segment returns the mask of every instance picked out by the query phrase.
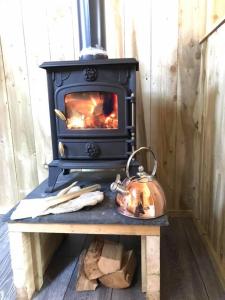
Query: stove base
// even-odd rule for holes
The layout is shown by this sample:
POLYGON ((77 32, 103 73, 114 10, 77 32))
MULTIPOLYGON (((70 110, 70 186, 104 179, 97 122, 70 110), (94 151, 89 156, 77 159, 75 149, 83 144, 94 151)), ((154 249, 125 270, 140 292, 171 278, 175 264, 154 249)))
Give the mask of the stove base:
MULTIPOLYGON (((73 169, 77 170, 80 172, 83 170, 94 170, 92 171, 99 170, 106 170, 125 169, 127 161, 128 160, 114 160, 106 161, 108 160, 102 161, 97 161, 99 160, 94 161, 86 160, 81 161, 69 160, 54 160, 48 165, 49 169, 48 186, 46 190, 47 194, 48 193, 54 192, 54 189, 57 182, 58 177, 63 171, 63 174, 68 174, 72 168, 73 169)), ((136 169, 139 165, 137 161, 132 162, 132 167, 136 169)))

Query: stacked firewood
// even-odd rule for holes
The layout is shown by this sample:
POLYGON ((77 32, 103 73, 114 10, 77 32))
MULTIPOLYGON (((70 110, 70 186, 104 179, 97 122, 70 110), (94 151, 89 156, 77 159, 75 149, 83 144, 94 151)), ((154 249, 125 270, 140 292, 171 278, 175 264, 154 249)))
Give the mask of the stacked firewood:
POLYGON ((104 286, 112 288, 128 288, 131 284, 136 266, 136 260, 135 255, 133 250, 126 251, 121 243, 105 240, 101 238, 97 237, 91 243, 88 249, 84 249, 81 254, 78 265, 78 270, 76 286, 76 291, 86 291, 95 290, 99 283, 102 283, 104 286))

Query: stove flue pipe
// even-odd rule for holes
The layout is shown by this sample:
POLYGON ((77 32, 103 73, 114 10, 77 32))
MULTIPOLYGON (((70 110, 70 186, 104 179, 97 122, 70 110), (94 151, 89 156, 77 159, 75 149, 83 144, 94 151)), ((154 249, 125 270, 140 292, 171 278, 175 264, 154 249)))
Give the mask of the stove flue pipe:
POLYGON ((97 59, 108 58, 106 51, 106 46, 105 23, 105 13, 104 0, 77 0, 78 10, 79 33, 80 49, 81 50, 80 55, 80 59, 88 60, 89 59, 97 59))

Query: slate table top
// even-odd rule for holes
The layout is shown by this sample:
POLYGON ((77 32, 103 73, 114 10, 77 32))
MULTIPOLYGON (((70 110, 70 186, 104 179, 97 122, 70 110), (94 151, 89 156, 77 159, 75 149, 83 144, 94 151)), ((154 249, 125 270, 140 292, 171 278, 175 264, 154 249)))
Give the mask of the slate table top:
MULTIPOLYGON (((126 217, 118 213, 115 201, 116 194, 110 191, 110 184, 115 180, 115 173, 107 171, 109 172, 94 172, 72 173, 68 175, 61 175, 58 180, 57 189, 68 185, 74 181, 78 181, 78 185, 82 187, 96 183, 101 184, 101 189, 104 193, 105 196, 103 202, 99 203, 98 205, 84 208, 82 210, 74 212, 61 214, 41 216, 34 218, 26 218, 21 220, 11 221, 10 217, 16 206, 4 216, 4 221, 11 223, 28 223, 33 224, 37 223, 46 224, 109 224, 137 225, 164 226, 169 225, 167 215, 162 216, 154 219, 144 220, 126 217)), ((47 180, 45 180, 26 197, 28 199, 43 197, 54 195, 56 193, 47 194, 45 190, 47 186, 47 180)))

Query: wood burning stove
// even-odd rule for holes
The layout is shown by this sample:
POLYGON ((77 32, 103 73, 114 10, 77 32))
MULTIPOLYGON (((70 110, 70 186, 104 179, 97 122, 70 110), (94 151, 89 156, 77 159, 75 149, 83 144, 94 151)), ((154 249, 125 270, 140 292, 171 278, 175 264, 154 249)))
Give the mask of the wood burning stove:
POLYGON ((106 168, 110 169, 124 167, 127 159, 135 145, 135 102, 136 72, 138 69, 138 62, 134 59, 103 59, 87 61, 83 60, 76 61, 46 62, 39 67, 46 69, 47 73, 49 102, 51 125, 52 138, 53 160, 49 165, 49 189, 52 190, 59 174, 64 170, 83 168, 93 169, 106 168))
POLYGON ((67 173, 71 169, 112 169, 125 167, 127 159, 135 147, 135 109, 136 75, 138 68, 138 62, 134 59, 108 59, 105 49, 104 2, 104 0, 78 0, 80 43, 81 53, 79 61, 44 62, 40 67, 46 69, 47 73, 50 115, 52 139, 53 160, 49 165, 49 191, 53 191, 58 175, 62 172, 67 173))

